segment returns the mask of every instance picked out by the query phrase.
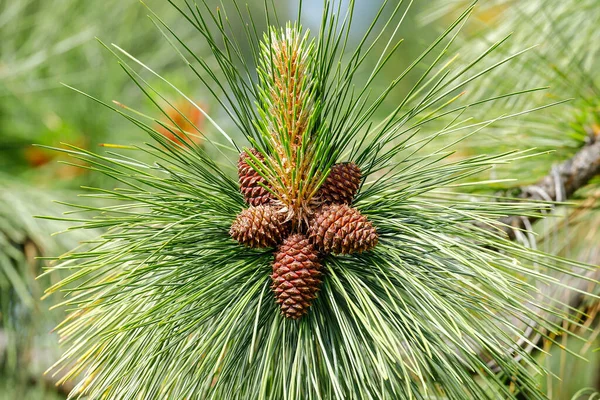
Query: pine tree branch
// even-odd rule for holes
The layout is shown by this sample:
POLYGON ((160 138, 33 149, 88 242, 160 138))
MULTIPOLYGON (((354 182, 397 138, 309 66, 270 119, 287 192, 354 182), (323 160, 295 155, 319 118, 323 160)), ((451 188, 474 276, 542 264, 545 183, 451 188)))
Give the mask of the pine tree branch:
MULTIPOLYGON (((526 186, 520 188, 520 198, 537 201, 564 201, 572 197, 577 190, 583 187, 595 176, 600 174, 600 132, 590 130, 587 143, 571 158, 553 168, 550 173, 534 184, 526 186)), ((541 218, 547 208, 541 208, 538 216, 515 216, 505 217, 499 221, 503 224, 496 227, 512 240, 516 239, 520 231, 526 230, 532 223, 541 218)))
MULTIPOLYGON (((452 103, 458 90, 521 53, 511 55, 469 77, 479 63, 503 43, 503 39, 485 49, 462 70, 450 71, 446 56, 475 5, 471 6, 392 82, 378 90, 371 84, 400 44, 393 25, 399 4, 388 21, 375 19, 357 47, 349 40, 352 6, 346 16, 335 17, 335 2, 325 2, 322 26, 317 36, 314 75, 316 96, 309 131, 315 133, 307 145, 281 153, 285 158, 311 156, 311 178, 346 154, 352 162, 367 166, 365 177, 389 167, 393 170, 369 186, 361 206, 383 235, 374 252, 325 259, 328 276, 313 310, 299 324, 279 317, 268 282, 273 259, 271 250, 251 250, 231 241, 227 234, 242 205, 239 188, 211 154, 192 147, 178 146, 135 116, 123 115, 150 135, 155 142, 140 148, 151 164, 120 153, 98 154, 72 146, 65 151, 86 162, 86 167, 119 181, 116 189, 93 189, 93 196, 121 203, 99 206, 73 205, 94 213, 91 217, 65 218, 83 228, 102 227, 108 233, 55 260, 52 273, 68 270, 72 275, 51 286, 47 292, 66 294, 65 307, 73 312, 56 331, 67 348, 56 369, 66 371, 65 379, 81 378, 74 390, 92 398, 150 397, 249 398, 417 398, 437 396, 452 398, 516 398, 496 376, 471 377, 470 371, 489 371, 472 349, 488 350, 504 376, 515 377, 515 391, 527 391, 529 399, 546 399, 526 364, 512 361, 516 356, 529 357, 497 321, 498 312, 553 329, 536 315, 548 302, 530 306, 521 300, 531 292, 530 280, 554 283, 548 272, 570 270, 572 263, 519 246, 505 246, 501 253, 484 249, 477 241, 503 246, 507 241, 471 231, 470 219, 519 213, 512 203, 459 201, 449 207, 442 201, 429 204, 420 195, 442 188, 514 156, 477 156, 445 162, 447 145, 426 156, 420 150, 447 130, 413 142, 410 130, 448 114, 441 110, 452 103), (404 98, 380 123, 371 124, 382 104, 406 76, 418 73, 422 60, 434 59, 404 98), (363 86, 354 76, 364 60, 376 60, 363 86), (369 53, 381 36, 384 49, 376 59, 369 53), (346 44, 358 49, 348 56, 346 44), (400 159, 405 166, 393 168, 400 159), (308 144, 317 146, 313 155, 308 144)), ((211 63, 189 51, 207 73, 211 94, 233 93, 233 100, 221 103, 253 147, 264 150, 273 134, 270 123, 262 131, 255 121, 267 115, 273 122, 290 108, 253 110, 265 85, 249 88, 254 76, 224 22, 230 20, 220 9, 215 14, 207 3, 195 9, 186 1, 189 12, 181 12, 207 41, 220 71, 216 76, 211 63)), ((114 53, 129 76, 154 104, 168 98, 144 79, 139 67, 184 96, 173 84, 117 46, 114 53)), ((257 26, 241 17, 255 59, 259 48, 257 26)), ((210 120, 232 147, 239 148, 223 129, 210 120)), ((459 127, 463 108, 458 108, 455 122, 459 127)), ((383 4, 378 15, 388 15, 383 4)), ((175 34, 173 39, 189 50, 175 34)), ((307 177, 296 173, 295 180, 307 177)))
MULTIPOLYGON (((590 129, 588 141, 573 157, 554 167, 550 173, 541 179, 536 184, 520 187, 520 198, 537 201, 564 201, 572 197, 575 192, 589 183, 591 179, 600 174, 600 132, 594 131, 590 129)), ((559 325, 563 322, 557 314, 551 311, 558 309, 562 311, 575 310, 583 311, 589 305, 584 301, 587 293, 591 293, 600 277, 600 268, 590 270, 578 268, 571 274, 562 274, 556 277, 560 280, 561 285, 538 285, 539 293, 535 302, 528 302, 528 308, 539 317, 559 325), (543 304, 544 299, 552 299, 548 307, 544 309, 539 308, 535 304, 543 304)), ((512 240, 516 240, 520 233, 530 228, 533 223, 542 217, 547 208, 540 209, 539 216, 513 216, 500 219, 501 224, 494 227, 512 240)), ((516 343, 530 354, 541 347, 546 333, 534 324, 514 318, 512 322, 517 326, 522 328, 524 334, 516 343)), ((490 360, 488 364, 495 373, 500 371, 494 361, 490 360)), ((587 261, 596 265, 600 260, 596 257, 587 261)))

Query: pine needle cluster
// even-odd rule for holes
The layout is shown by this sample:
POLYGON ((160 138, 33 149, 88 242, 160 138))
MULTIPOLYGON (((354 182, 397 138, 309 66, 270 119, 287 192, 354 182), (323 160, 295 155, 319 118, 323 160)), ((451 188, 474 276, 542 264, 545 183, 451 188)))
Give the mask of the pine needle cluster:
MULTIPOLYGON (((493 166, 526 157, 530 153, 512 152, 492 156, 478 155, 463 159, 451 158, 450 148, 494 121, 472 125, 460 118, 464 110, 501 98, 518 97, 522 92, 512 92, 454 107, 455 94, 501 64, 484 65, 490 47, 463 69, 452 70, 445 59, 472 10, 471 5, 409 66, 379 93, 372 93, 373 84, 403 41, 395 36, 411 4, 385 2, 357 44, 350 43, 354 6, 326 0, 320 29, 314 38, 296 23, 282 24, 274 6, 266 4, 268 31, 260 41, 253 15, 232 1, 228 9, 214 9, 204 2, 173 4, 205 40, 212 52, 211 64, 194 52, 154 13, 150 17, 182 59, 206 85, 249 145, 243 146, 197 104, 211 126, 212 133, 197 130, 222 157, 218 160, 193 142, 185 130, 130 113, 87 95, 124 116, 153 140, 100 155, 72 146, 66 153, 86 161, 85 167, 115 179, 115 190, 90 189, 89 195, 103 199, 105 206, 74 205, 91 217, 72 219, 76 229, 103 228, 107 233, 56 259, 51 271, 71 271, 71 275, 48 290, 65 294, 64 304, 72 312, 57 329, 67 350, 52 372, 65 372, 64 379, 79 379, 71 397, 106 398, 335 399, 516 398, 521 392, 533 399, 545 398, 534 377, 544 370, 517 341, 523 331, 519 321, 550 340, 563 328, 530 312, 531 307, 563 312, 538 293, 532 281, 555 284, 547 271, 569 271, 577 264, 514 244, 493 232, 499 217, 528 214, 537 205, 514 201, 496 202, 483 197, 462 197, 462 187, 491 184, 465 180, 493 166), (337 163, 352 162, 360 171, 362 180, 351 206, 338 204, 336 213, 354 209, 377 227, 378 244, 362 254, 324 254, 318 259, 322 283, 308 313, 298 320, 284 318, 271 290, 274 248, 244 247, 228 235, 233 223, 244 210, 250 210, 235 174, 236 159, 245 150, 248 164, 262 179, 259 184, 285 212, 285 219, 300 226, 314 210, 312 202, 337 163), (376 114, 385 100, 412 71, 420 77, 390 114, 381 119, 376 114), (231 30, 231 20, 238 20, 245 29, 244 45, 250 49, 250 60, 231 30), (439 130, 428 130, 432 122, 450 114, 455 120, 439 130), (429 153, 424 147, 443 137, 455 140, 429 153), (365 75, 358 74, 367 58, 377 61, 365 75), (158 124, 178 138, 172 141, 155 129, 158 124)), ((193 104, 182 92, 124 49, 109 48, 149 100, 168 98, 144 79, 139 69, 155 76, 193 104)), ((300 258, 309 242, 292 234, 284 250, 300 258)), ((301 1, 297 20, 303 18, 301 1)))
POLYGON ((319 186, 319 180, 315 178, 314 164, 313 160, 316 149, 313 135, 316 103, 313 70, 314 57, 314 41, 309 40, 308 32, 302 33, 301 27, 288 25, 280 32, 272 30, 270 36, 265 37, 261 43, 261 63, 258 69, 260 94, 259 113, 260 117, 259 128, 267 152, 273 156, 267 158, 267 164, 258 169, 262 171, 275 196, 288 214, 289 219, 297 223, 311 213, 311 200, 319 186))

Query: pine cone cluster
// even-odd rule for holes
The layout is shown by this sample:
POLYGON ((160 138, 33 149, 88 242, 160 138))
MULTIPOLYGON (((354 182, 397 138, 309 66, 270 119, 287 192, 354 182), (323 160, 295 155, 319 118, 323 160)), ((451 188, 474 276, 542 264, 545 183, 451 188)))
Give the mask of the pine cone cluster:
MULTIPOLYGON (((291 319, 297 319, 306 314, 316 296, 322 281, 322 275, 320 259, 327 254, 347 254, 358 253, 372 249, 378 243, 378 234, 372 223, 356 209, 350 206, 360 186, 362 176, 359 167, 353 163, 341 163, 333 165, 328 176, 315 195, 315 207, 307 227, 299 223, 294 228, 286 213, 273 200, 273 196, 266 188, 268 184, 247 161, 250 156, 245 152, 240 155, 238 166, 240 190, 249 206, 237 216, 230 229, 230 236, 245 246, 257 248, 275 247, 271 287, 281 310, 282 315, 291 319)), ((263 161, 265 157, 256 150, 250 150, 256 159, 263 161)))

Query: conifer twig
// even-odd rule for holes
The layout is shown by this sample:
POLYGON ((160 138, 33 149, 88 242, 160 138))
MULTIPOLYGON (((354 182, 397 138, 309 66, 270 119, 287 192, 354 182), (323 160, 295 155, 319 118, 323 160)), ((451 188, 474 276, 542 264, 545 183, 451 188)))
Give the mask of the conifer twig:
MULTIPOLYGON (((600 131, 589 129, 588 139, 583 147, 571 158, 552 168, 550 172, 536 183, 519 188, 519 197, 526 200, 550 202, 561 202, 571 198, 576 191, 588 184, 591 179, 600 174, 600 131)), ((539 208, 539 215, 523 216, 510 216, 499 219, 500 224, 494 227, 512 240, 516 239, 521 231, 527 230, 532 223, 541 218, 544 212, 548 211, 548 205, 539 208)))
MULTIPOLYGON (((600 131, 589 128, 588 133, 588 139, 582 148, 569 159, 554 167, 550 173, 542 178, 536 184, 520 187, 520 198, 537 201, 564 201, 572 197, 575 192, 589 183, 591 179, 600 174, 600 131)), ((559 278, 563 285, 538 285, 539 292, 537 300, 552 299, 550 308, 542 309, 531 303, 527 306, 540 317, 560 323, 559 316, 554 314, 552 310, 556 308, 578 310, 586 305, 584 300, 587 294, 593 292, 593 287, 600 278, 600 268, 594 269, 577 269, 575 274, 562 274, 559 278)), ((500 219, 501 224, 495 227, 512 240, 518 239, 519 233, 531 227, 532 223, 541 218, 547 208, 541 208, 538 216, 508 216, 500 219)), ((516 343, 529 353, 540 347, 545 335, 542 329, 541 333, 535 322, 528 323, 522 320, 513 319, 513 323, 523 327, 524 334, 516 343)), ((489 364, 492 370, 498 371, 497 365, 491 360, 489 364)))
MULTIPOLYGON (((454 123, 473 131, 454 143, 477 133, 482 127, 464 125, 462 109, 446 110, 458 90, 521 53, 517 52, 488 67, 479 63, 502 43, 492 44, 460 71, 449 71, 443 61, 472 10, 472 4, 403 71, 381 89, 372 82, 401 44, 392 25, 405 9, 398 4, 387 21, 386 0, 356 47, 350 38, 354 1, 344 15, 340 2, 326 1, 320 31, 308 47, 293 45, 304 36, 279 34, 280 46, 273 47, 273 36, 266 33, 261 65, 260 29, 231 2, 245 30, 252 57, 249 61, 229 30, 226 10, 189 1, 181 14, 195 27, 211 48, 210 63, 193 51, 157 17, 170 43, 179 44, 195 62, 188 64, 208 75, 198 75, 259 155, 246 146, 247 162, 268 184, 264 185, 298 216, 327 177, 320 174, 342 161, 353 162, 365 177, 356 199, 356 213, 334 216, 340 227, 359 221, 358 210, 377 227, 378 246, 361 254, 322 257, 325 274, 317 299, 302 319, 282 318, 269 288, 280 275, 273 261, 273 251, 242 247, 227 234, 243 211, 264 216, 255 230, 271 228, 272 212, 246 208, 239 185, 209 152, 178 145, 142 121, 90 95, 85 95, 119 113, 150 135, 154 142, 139 147, 148 163, 114 151, 104 155, 69 145, 65 151, 92 169, 119 181, 116 189, 90 188, 89 196, 112 200, 108 206, 73 205, 90 216, 64 219, 82 229, 103 228, 107 233, 55 260, 47 274, 68 271, 72 274, 46 291, 68 296, 61 305, 72 312, 56 330, 67 349, 50 371, 65 374, 59 382, 78 379, 71 397, 116 398, 143 397, 243 399, 389 398, 408 399, 430 397, 492 399, 515 398, 515 393, 526 392, 529 399, 547 399, 529 368, 539 364, 515 339, 521 332, 511 319, 525 320, 526 328, 542 334, 566 331, 552 321, 541 319, 536 311, 548 305, 531 296, 533 280, 555 285, 554 273, 570 271, 583 264, 530 249, 474 228, 472 221, 526 213, 531 207, 499 202, 476 202, 451 194, 451 198, 428 201, 425 197, 495 165, 520 159, 522 154, 480 155, 464 159, 448 159, 447 144, 428 154, 423 147, 456 129, 452 123, 423 141, 413 140, 421 125, 455 113, 454 123), (430 60, 415 84, 387 117, 377 118, 380 107, 406 77, 430 60), (313 49, 306 73, 300 73, 298 51, 282 52, 284 42, 286 49, 313 49), (511 388, 492 372, 481 353, 489 357, 503 376, 515 377, 511 388), (364 60, 378 60, 364 82, 357 74, 364 60), (380 39, 388 43, 380 55, 370 53, 380 39), (265 96, 272 89, 282 96, 265 96), (347 44, 357 50, 348 55, 347 44), (256 77, 250 67, 258 65, 256 77)), ((306 295, 313 296, 319 270, 305 239, 294 236, 286 245, 281 271, 296 281, 313 279, 290 297, 304 311, 306 295)), ((118 47, 112 53, 150 101, 167 96, 136 71, 141 68, 184 96, 183 92, 126 51, 118 47)), ((274 8, 265 3, 266 25, 280 27, 274 8)), ((240 148, 223 130, 218 138, 240 148)), ((570 322, 566 311, 556 313, 570 322)), ((317 243, 327 236, 317 232, 317 243)))

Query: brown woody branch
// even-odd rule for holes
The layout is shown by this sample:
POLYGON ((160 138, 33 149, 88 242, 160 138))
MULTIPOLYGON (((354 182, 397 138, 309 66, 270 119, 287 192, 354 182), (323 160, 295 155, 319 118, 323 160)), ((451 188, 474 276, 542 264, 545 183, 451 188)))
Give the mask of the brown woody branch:
MULTIPOLYGON (((587 143, 570 159, 554 167, 550 173, 534 184, 526 186, 520 188, 520 198, 536 201, 544 201, 549 202, 564 201, 572 197, 575 192, 586 185, 591 179, 600 174, 600 132, 590 131, 587 143)), ((543 213, 549 209, 545 207, 540 209, 538 216, 511 216, 500 219, 501 225, 494 227, 500 230, 513 241, 518 236, 518 232, 525 230, 534 222, 542 217, 543 213)))
MULTIPOLYGON (((588 140, 584 146, 571 158, 554 167, 551 172, 536 183, 532 185, 521 187, 519 197, 527 200, 548 202, 565 201, 573 197, 576 191, 588 184, 591 179, 600 174, 600 132, 594 132, 590 131, 588 140)), ((564 322, 560 317, 548 310, 552 309, 567 312, 574 309, 584 313, 586 306, 586 293, 591 293, 600 277, 600 268, 591 269, 577 268, 572 275, 562 273, 554 277, 560 280, 563 285, 552 285, 542 284, 538 285, 539 294, 536 303, 541 302, 549 306, 544 309, 539 309, 533 302, 528 302, 528 308, 541 319, 560 325, 564 322)), ((528 230, 535 221, 541 218, 550 208, 541 207, 538 215, 526 216, 512 216, 499 219, 500 224, 493 227, 495 231, 505 235, 512 240, 519 238, 521 232, 528 230)), ((512 322, 525 334, 516 342, 518 346, 530 353, 537 349, 541 348, 546 332, 534 323, 522 321, 515 318, 512 322)), ((582 261, 597 265, 600 261, 600 254, 593 254, 590 259, 582 261)), ((487 366, 498 373, 498 365, 491 359, 487 366)))

